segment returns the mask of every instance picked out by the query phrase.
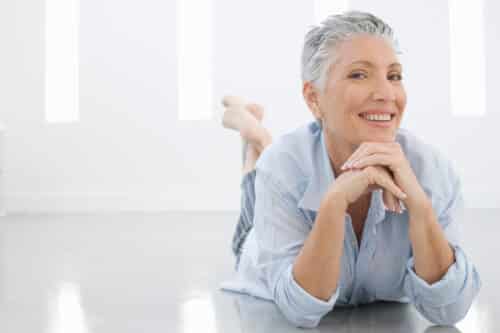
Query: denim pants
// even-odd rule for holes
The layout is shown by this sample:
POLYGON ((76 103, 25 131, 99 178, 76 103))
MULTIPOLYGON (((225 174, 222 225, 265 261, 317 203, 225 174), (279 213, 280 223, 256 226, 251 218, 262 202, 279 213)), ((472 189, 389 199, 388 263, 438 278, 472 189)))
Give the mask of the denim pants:
POLYGON ((243 245, 246 238, 253 225, 255 198, 255 189, 254 187, 256 174, 256 170, 254 169, 250 172, 249 172, 244 175, 240 185, 241 191, 241 203, 240 214, 232 240, 232 251, 236 258, 235 268, 237 271, 239 263, 243 245))

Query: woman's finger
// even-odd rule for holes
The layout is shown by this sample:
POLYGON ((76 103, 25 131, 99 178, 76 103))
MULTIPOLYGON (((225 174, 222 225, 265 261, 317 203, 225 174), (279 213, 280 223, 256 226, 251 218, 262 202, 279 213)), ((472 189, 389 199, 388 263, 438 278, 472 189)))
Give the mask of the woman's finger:
POLYGON ((384 189, 382 189, 383 201, 385 209, 386 210, 390 210, 389 199, 388 200, 389 194, 391 192, 389 192, 384 189))
POLYGON ((368 172, 372 173, 372 179, 380 185, 387 189, 388 190, 398 198, 402 200, 406 199, 407 195, 394 183, 392 179, 384 169, 383 173, 380 169, 368 167, 369 168, 367 168, 363 170, 368 170, 368 172))
POLYGON ((365 157, 369 156, 376 153, 388 154, 392 154, 391 148, 386 145, 387 144, 381 143, 365 142, 359 146, 356 150, 348 159, 341 168, 344 169, 348 169, 352 167, 355 162, 357 162, 365 157))
POLYGON ((407 209, 406 208, 404 204, 401 200, 398 200, 399 205, 401 208, 401 212, 403 212, 407 209))
POLYGON ((357 168, 363 168, 370 165, 376 165, 385 166, 389 168, 390 169, 394 164, 395 163, 393 155, 386 153, 377 152, 367 156, 361 157, 355 161, 352 162, 351 166, 357 168))
POLYGON ((391 211, 396 211, 395 208, 396 203, 398 200, 391 192, 385 189, 384 188, 383 193, 384 201, 387 208, 391 211))
POLYGON ((399 198, 398 198, 391 193, 391 203, 393 207, 393 211, 395 212, 402 213, 401 206, 400 208, 399 202, 400 202, 399 198))

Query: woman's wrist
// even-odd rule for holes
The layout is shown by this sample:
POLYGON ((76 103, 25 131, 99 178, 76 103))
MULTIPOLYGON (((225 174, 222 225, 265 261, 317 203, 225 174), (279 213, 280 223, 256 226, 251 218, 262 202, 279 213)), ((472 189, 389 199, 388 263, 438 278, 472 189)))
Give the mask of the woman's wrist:
POLYGON ((433 210, 432 203, 427 197, 423 196, 418 200, 409 200, 404 202, 408 211, 410 219, 416 220, 427 219, 433 214, 433 210))
POLYGON ((327 192, 322 201, 321 206, 328 206, 328 207, 339 210, 345 213, 346 212, 349 205, 347 200, 345 194, 341 192, 336 190, 332 190, 327 192))

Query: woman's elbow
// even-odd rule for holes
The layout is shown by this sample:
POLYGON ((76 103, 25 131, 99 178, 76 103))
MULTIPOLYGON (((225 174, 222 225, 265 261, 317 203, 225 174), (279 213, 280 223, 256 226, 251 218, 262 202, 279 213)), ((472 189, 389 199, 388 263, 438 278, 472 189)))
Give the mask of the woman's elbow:
POLYGON ((452 326, 464 319, 468 312, 471 306, 464 304, 455 304, 442 307, 431 309, 433 310, 425 309, 420 308, 420 312, 427 320, 436 325, 443 326, 452 326))
POLYGON ((286 315, 285 313, 285 318, 294 326, 297 328, 315 328, 319 325, 321 318, 310 318, 306 316, 301 316, 301 317, 286 315))

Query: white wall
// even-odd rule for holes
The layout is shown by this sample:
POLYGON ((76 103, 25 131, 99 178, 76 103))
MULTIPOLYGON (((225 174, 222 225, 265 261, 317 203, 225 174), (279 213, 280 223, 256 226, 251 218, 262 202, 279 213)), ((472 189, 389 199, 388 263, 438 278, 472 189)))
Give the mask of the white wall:
MULTIPOLYGON (((5 147, 5 195, 7 210, 11 212, 137 210, 235 210, 239 209, 240 145, 238 134, 224 130, 214 121, 177 121, 176 1, 171 0, 117 1, 80 0, 80 121, 75 123, 46 123, 44 111, 44 15, 44 2, 32 0, 0 1, 0 120, 7 128, 5 147)), ((494 93, 494 80, 500 75, 498 35, 499 24, 496 18, 500 5, 493 0, 486 0, 488 107, 486 117, 458 119, 450 115, 449 88, 448 10, 446 1, 396 2, 398 1, 352 1, 352 7, 372 11, 392 24, 397 32, 404 52, 405 78, 409 102, 402 126, 413 130, 426 141, 435 145, 453 160, 462 177, 468 207, 500 207, 500 160, 495 144, 499 141, 500 105, 494 93)), ((264 123, 276 136, 312 119, 302 100, 299 73, 300 48, 307 25, 313 22, 312 1, 243 1, 217 0, 215 6, 215 98, 227 93, 242 94, 263 104, 268 112, 264 123)))

